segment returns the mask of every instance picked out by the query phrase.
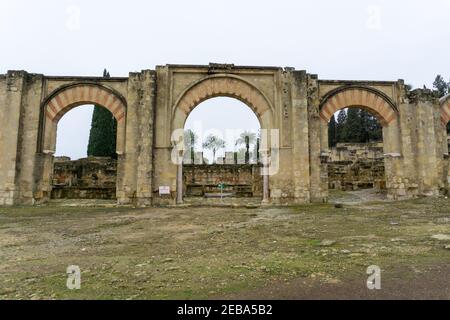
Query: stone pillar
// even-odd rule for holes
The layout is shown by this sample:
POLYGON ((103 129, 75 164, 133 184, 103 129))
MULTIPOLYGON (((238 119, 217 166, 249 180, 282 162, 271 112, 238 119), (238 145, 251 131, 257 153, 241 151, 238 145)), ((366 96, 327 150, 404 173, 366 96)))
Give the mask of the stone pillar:
MULTIPOLYGON (((20 143, 18 147, 18 151, 20 160, 18 163, 18 172, 17 181, 20 193, 19 196, 19 204, 32 205, 40 200, 34 196, 37 187, 35 174, 38 163, 38 158, 35 151, 39 149, 39 129, 40 122, 43 117, 41 106, 41 101, 43 94, 43 85, 44 79, 43 75, 35 74, 27 74, 27 80, 24 89, 22 101, 21 126, 20 137, 20 143)), ((47 196, 50 197, 51 185, 47 196)))
POLYGON ((19 197, 19 187, 17 181, 20 163, 20 143, 22 138, 21 125, 21 119, 23 104, 23 92, 26 81, 26 73, 23 71, 9 71, 6 75, 0 77, 0 106, 1 110, 0 125, 0 205, 12 205, 18 203, 19 197))
POLYGON ((43 75, 29 74, 24 71, 9 71, 6 75, 0 76, 0 107, 1 111, 0 122, 0 203, 9 205, 16 204, 31 205, 35 203, 34 191, 35 187, 35 178, 34 173, 37 159, 36 155, 40 117, 40 100, 42 96, 43 75))
POLYGON ((155 90, 155 72, 150 70, 145 70, 140 73, 130 73, 128 83, 126 138, 125 153, 122 157, 123 164, 119 165, 118 169, 124 170, 118 173, 118 181, 117 192, 118 202, 123 204, 132 203, 142 206, 152 205, 152 195, 153 149, 155 90))
POLYGON ((310 131, 308 117, 308 102, 307 85, 308 81, 306 71, 293 71, 292 74, 291 90, 292 110, 293 123, 292 124, 292 164, 294 192, 293 203, 305 203, 310 201, 310 168, 309 145, 309 133, 310 131))
POLYGON ((385 174, 387 193, 388 198, 397 200, 403 198, 408 197, 409 179, 404 174, 404 158, 401 152, 401 145, 400 140, 401 136, 399 124, 399 120, 394 120, 388 125, 383 127, 383 146, 384 154, 385 174))
POLYGON ((425 89, 418 89, 411 92, 409 96, 410 104, 412 104, 416 114, 416 143, 415 150, 416 166, 415 170, 418 176, 419 193, 423 195, 437 195, 439 192, 440 178, 438 169, 442 155, 438 154, 441 149, 438 145, 437 140, 437 134, 435 128, 436 121, 441 121, 437 116, 440 112, 439 103, 431 90, 425 89))
POLYGON ((407 186, 408 179, 406 182, 402 176, 398 174, 401 169, 403 162, 402 156, 398 153, 388 153, 384 155, 385 172, 387 195, 388 199, 397 200, 408 196, 407 191, 407 186))
POLYGON ((53 174, 54 156, 54 152, 45 151, 41 153, 36 154, 36 169, 35 174, 37 178, 36 187, 34 193, 34 197, 37 204, 47 203, 51 199, 52 185, 53 174))
POLYGON ((310 184, 311 200, 313 202, 323 202, 327 200, 328 191, 328 187, 322 179, 329 173, 323 171, 328 167, 322 166, 321 149, 321 134, 322 130, 321 125, 321 119, 319 115, 319 107, 320 103, 318 95, 318 83, 316 75, 308 75, 308 103, 309 133, 310 184))
MULTIPOLYGON (((417 141, 415 123, 416 125, 416 111, 413 105, 409 101, 408 94, 402 80, 397 83, 399 120, 398 126, 400 142, 400 151, 395 153, 395 150, 385 150, 385 154, 394 153, 394 156, 399 153, 401 155, 401 159, 395 160, 396 164, 404 174, 402 176, 391 180, 390 177, 394 178, 391 172, 388 168, 395 165, 388 162, 391 160, 385 156, 385 172, 387 181, 386 181, 388 189, 388 198, 395 199, 402 197, 402 190, 398 194, 393 188, 389 189, 389 183, 404 183, 406 193, 405 197, 415 197, 418 193, 418 177, 416 169, 416 147, 417 141)), ((383 134, 384 138, 388 136, 384 130, 383 134)))
POLYGON ((264 151, 260 151, 263 165, 261 169, 262 170, 263 180, 263 195, 262 204, 266 204, 270 203, 270 197, 269 176, 269 152, 266 150, 262 150, 264 151))

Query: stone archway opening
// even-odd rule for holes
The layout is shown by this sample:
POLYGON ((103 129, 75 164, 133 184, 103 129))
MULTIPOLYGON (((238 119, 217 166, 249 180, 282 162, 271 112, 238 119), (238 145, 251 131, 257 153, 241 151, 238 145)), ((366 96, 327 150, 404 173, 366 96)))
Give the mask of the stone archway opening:
POLYGON ((391 159, 400 157, 400 147, 398 134, 398 114, 394 105, 383 94, 369 88, 357 88, 345 88, 339 89, 325 97, 321 105, 320 114, 322 120, 322 156, 327 159, 326 164, 328 189, 333 193, 339 195, 339 191, 357 191, 358 197, 355 201, 377 198, 385 198, 393 184, 392 177, 395 176, 391 159))
MULTIPOLYGON (((252 111, 259 121, 262 134, 262 145, 266 146, 260 153, 264 163, 264 168, 260 173, 263 183, 262 192, 262 203, 268 203, 270 196, 270 187, 268 161, 269 152, 268 147, 267 129, 272 129, 274 122, 273 106, 268 98, 252 83, 247 80, 236 75, 224 74, 217 74, 207 76, 194 82, 189 86, 180 94, 172 108, 172 112, 170 117, 172 133, 171 139, 172 147, 172 162, 176 164, 176 203, 181 204, 184 202, 185 187, 183 181, 183 162, 180 153, 184 146, 180 150, 180 136, 183 136, 184 128, 186 121, 192 110, 202 103, 210 99, 221 97, 233 98, 243 103, 252 111)), ((261 204, 261 198, 258 197, 260 202, 261 204)))
MULTIPOLYGON (((342 109, 335 113, 328 124, 328 189, 336 192, 343 191, 356 191, 371 190, 381 196, 385 196, 386 192, 386 180, 384 158, 383 135, 383 127, 377 116, 369 111, 365 108, 352 107, 350 108, 342 109)), ((368 196, 374 192, 366 192, 368 196)))
POLYGON ((201 102, 190 111, 184 125, 184 137, 185 149, 183 163, 183 196, 185 202, 207 202, 212 203, 225 202, 260 203, 263 195, 263 179, 261 173, 261 162, 259 153, 261 124, 259 118, 249 106, 236 98, 224 97, 214 97, 201 102))
POLYGON ((116 200, 117 172, 116 136, 117 128, 117 121, 109 110, 104 107, 84 104, 73 108, 64 114, 56 123, 56 146, 53 164, 51 199, 56 200, 77 199, 116 200))
MULTIPOLYGON (((38 202, 45 202, 51 199, 65 198, 80 199, 116 199, 121 191, 120 181, 125 141, 126 103, 124 98, 112 89, 102 85, 87 83, 80 83, 60 87, 47 97, 42 104, 42 109, 38 140, 38 148, 39 166, 36 172, 37 179, 35 197, 38 202), (87 158, 72 161, 67 158, 58 158, 57 146, 57 133, 62 119, 66 118, 71 121, 71 113, 82 109, 86 105, 94 105, 115 119, 115 132, 106 134, 116 135, 116 145, 111 152, 113 159, 87 158)), ((90 129, 92 117, 84 117, 81 122, 90 129)), ((63 144, 72 146, 73 142, 69 140, 63 144)), ((79 135, 75 132, 75 138, 79 140, 79 135)), ((85 154, 81 149, 79 154, 85 154)), ((76 118, 74 122, 80 122, 76 118)), ((78 130, 76 126, 73 130, 78 130)))

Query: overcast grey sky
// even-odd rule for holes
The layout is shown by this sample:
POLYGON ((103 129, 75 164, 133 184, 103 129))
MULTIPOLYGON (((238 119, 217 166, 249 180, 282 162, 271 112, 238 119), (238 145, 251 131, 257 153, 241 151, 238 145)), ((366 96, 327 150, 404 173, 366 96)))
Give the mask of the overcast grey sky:
MULTIPOLYGON (((62 0, 0 0, 0 74, 15 68, 48 75, 101 75, 103 68, 108 68, 112 76, 127 76, 128 72, 151 68, 168 63, 203 64, 218 62, 251 65, 289 66, 317 74, 323 79, 350 79, 395 80, 402 78, 413 86, 431 85, 434 76, 439 73, 450 79, 450 0, 411 1, 357 0, 274 1, 214 0, 166 1, 62 0)), ((86 128, 88 113, 75 110, 68 114, 79 113, 71 123, 80 132, 86 128)), ((75 133, 75 140, 71 141, 71 149, 76 149, 75 144, 82 138, 75 133)), ((59 138, 64 133, 59 129, 59 138)))

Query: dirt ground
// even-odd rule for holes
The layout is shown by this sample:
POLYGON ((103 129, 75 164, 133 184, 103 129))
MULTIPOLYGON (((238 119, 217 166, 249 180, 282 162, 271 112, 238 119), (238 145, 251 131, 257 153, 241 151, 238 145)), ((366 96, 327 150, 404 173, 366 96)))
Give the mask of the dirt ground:
POLYGON ((0 299, 264 299, 400 299, 450 299, 450 200, 443 198, 426 198, 397 202, 382 201, 369 192, 335 193, 330 201, 344 203, 343 208, 337 209, 333 204, 307 205, 292 207, 257 207, 237 208, 227 207, 137 208, 115 207, 106 202, 101 208, 87 202, 84 207, 58 204, 40 207, 0 208, 0 299), (66 286, 68 265, 78 265, 81 270, 81 290, 69 290, 66 286), (374 264, 381 268, 381 290, 368 290, 366 268, 374 264))

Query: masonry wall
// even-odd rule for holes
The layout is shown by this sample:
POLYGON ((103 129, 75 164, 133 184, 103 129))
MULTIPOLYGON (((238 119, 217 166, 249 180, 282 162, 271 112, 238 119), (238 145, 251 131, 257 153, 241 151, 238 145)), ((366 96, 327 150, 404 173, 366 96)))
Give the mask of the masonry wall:
POLYGON ((0 205, 12 205, 18 196, 18 187, 16 183, 17 175, 17 156, 19 140, 19 134, 20 118, 22 106, 22 93, 24 82, 23 75, 19 72, 8 72, 8 75, 0 75, 0 107, 2 108, 0 120, 0 205))
POLYGON ((384 158, 379 158, 377 159, 359 159, 355 161, 336 161, 328 163, 328 174, 329 188, 331 189, 346 190, 352 190, 372 188, 379 190, 384 190, 386 187, 384 158))
POLYGON ((204 196, 210 193, 220 193, 219 184, 225 184, 224 193, 230 193, 236 197, 262 197, 262 192, 263 184, 260 165, 242 164, 235 164, 231 165, 225 164, 216 164, 212 165, 183 165, 184 193, 187 196, 204 196))
POLYGON ((118 184, 117 196, 119 204, 133 204, 143 206, 151 205, 153 194, 153 145, 154 123, 155 87, 155 72, 150 70, 145 70, 140 73, 130 73, 128 82, 127 97, 126 142, 124 155, 119 155, 118 175, 117 186, 118 184))
POLYGON ((382 142, 377 142, 373 143, 339 143, 334 147, 330 148, 329 158, 329 162, 344 161, 351 161, 353 162, 359 159, 378 159, 384 157, 383 144, 382 142))
POLYGON ((6 76, 0 76, 0 106, 1 110, 0 127, 0 204, 8 204, 19 203, 31 205, 35 203, 34 196, 34 172, 36 164, 36 154, 40 114, 40 100, 42 95, 43 85, 43 76, 39 75, 29 74, 23 71, 10 71, 6 76))
POLYGON ((382 190, 386 189, 386 184, 384 158, 383 143, 379 142, 377 143, 339 143, 334 147, 330 149, 329 154, 328 165, 327 163, 329 189, 352 190, 370 188, 374 188, 378 190, 382 190))
MULTIPOLYGON (((221 85, 233 89, 238 81, 252 90, 246 92, 237 90, 221 92, 222 88, 213 85, 203 89, 210 93, 209 97, 228 95, 249 103, 254 102, 253 108, 258 115, 264 129, 279 129, 279 145, 271 153, 279 156, 278 168, 269 179, 270 204, 287 204, 328 201, 328 147, 326 122, 319 116, 321 103, 327 93, 337 88, 363 87, 380 92, 391 100, 395 108, 396 119, 383 127, 384 147, 383 151, 388 197, 398 199, 423 195, 436 195, 448 190, 449 160, 439 102, 430 90, 407 91, 403 81, 392 82, 320 81, 317 76, 290 68, 218 66, 214 64, 209 66, 165 66, 130 74, 127 78, 112 79, 73 77, 50 77, 18 71, 10 71, 0 77, 0 205, 45 203, 51 196, 54 152, 51 143, 43 147, 43 127, 46 117, 42 105, 51 93, 67 85, 88 83, 107 87, 121 95, 126 103, 126 113, 124 129, 125 145, 118 156, 116 196, 120 204, 150 205, 155 204, 173 204, 175 199, 177 166, 170 160, 174 146, 171 135, 176 126, 180 126, 190 110, 177 110, 177 101, 192 84, 204 78, 212 79, 222 77, 221 85), (158 192, 160 186, 169 186, 173 197, 160 198, 158 192)), ((50 135, 54 135, 56 126, 56 122, 50 124, 50 135)), ((45 136, 47 143, 56 137, 45 136)), ((192 92, 191 100, 197 99, 192 92)), ((82 103, 83 97, 77 97, 82 103)))
POLYGON ((116 199, 117 161, 111 158, 92 157, 73 161, 69 159, 61 158, 55 159, 52 183, 52 199, 116 199))

